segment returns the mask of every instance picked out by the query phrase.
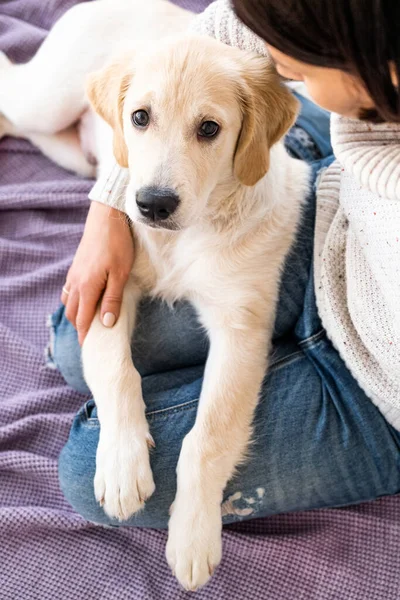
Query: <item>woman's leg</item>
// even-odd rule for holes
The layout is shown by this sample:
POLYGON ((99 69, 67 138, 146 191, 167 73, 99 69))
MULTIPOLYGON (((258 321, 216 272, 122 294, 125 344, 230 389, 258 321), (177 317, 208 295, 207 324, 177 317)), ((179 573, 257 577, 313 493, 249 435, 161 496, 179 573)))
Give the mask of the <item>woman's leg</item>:
MULTIPOLYGON (((279 512, 356 503, 399 491, 399 434, 392 429, 358 386, 325 336, 316 310, 311 269, 315 202, 312 194, 305 209, 297 241, 288 259, 283 279, 276 328, 276 340, 271 364, 255 419, 255 434, 250 459, 228 486, 222 510, 225 522, 279 512)), ((207 343, 199 328, 194 312, 188 304, 181 304, 173 311, 158 303, 144 303, 133 356, 143 376, 143 387, 148 416, 157 447, 151 458, 157 489, 143 512, 129 521, 129 525, 165 527, 168 519, 168 508, 175 494, 175 469, 183 438, 193 426, 202 382, 203 365, 207 352, 207 343)), ((75 420, 69 441, 60 458, 60 482, 72 505, 87 518, 96 522, 113 524, 94 501, 93 480, 99 427, 95 407, 92 400, 80 412, 75 420)), ((71 371, 76 380, 79 362, 76 335, 64 317, 57 328, 55 356, 65 375, 66 353, 74 336, 76 352, 68 353, 76 365, 71 371)), ((312 165, 314 174, 332 161, 331 156, 312 165)))
MULTIPOLYGON (((222 508, 225 523, 284 512, 357 503, 400 491, 400 434, 390 427, 378 410, 359 388, 323 332, 319 330, 307 339, 282 342, 275 346, 274 357, 263 388, 254 423, 253 443, 250 449, 250 457, 227 487, 222 508)), ((183 438, 194 425, 202 380, 202 367, 194 367, 173 372, 145 377, 143 381, 144 398, 148 408, 147 416, 156 447, 152 452, 151 463, 157 489, 142 511, 123 525, 166 528, 169 507, 175 497, 176 479, 175 470, 183 438)), ((60 456, 60 481, 64 494, 76 511, 89 520, 100 524, 119 525, 117 521, 109 519, 94 498, 93 483, 99 424, 93 400, 88 402, 75 419, 68 442, 60 456)))
MULTIPOLYGON (((275 342, 268 374, 264 384, 254 423, 254 434, 248 462, 239 469, 235 478, 228 484, 222 507, 224 523, 284 512, 357 503, 400 491, 400 434, 393 429, 359 387, 328 340, 320 322, 316 308, 312 269, 306 280, 303 273, 301 285, 304 290, 299 317, 292 332, 275 342)), ((143 511, 124 524, 133 526, 167 527, 169 507, 175 495, 176 478, 175 471, 183 439, 194 425, 201 387, 205 352, 204 340, 198 346, 197 328, 195 316, 189 307, 179 306, 176 314, 158 318, 160 307, 150 305, 142 320, 143 359, 160 360, 163 367, 171 366, 173 370, 157 373, 160 364, 147 364, 148 374, 143 377, 143 391, 151 431, 156 443, 151 458, 156 490, 143 511), (177 328, 184 331, 180 351, 175 356, 175 364, 169 363, 169 344, 173 344, 177 328), (155 333, 161 322, 164 328, 161 336, 155 333), (187 323, 177 316, 183 308, 187 323), (152 352, 160 344, 159 351, 152 352)), ((109 525, 119 525, 117 521, 110 520, 94 499, 93 484, 99 427, 94 401, 89 401, 75 419, 68 442, 60 456, 60 484, 67 498, 75 509, 90 521, 109 525)), ((294 318, 297 310, 285 316, 286 321, 294 318)), ((312 244, 312 236, 303 236, 312 244)))

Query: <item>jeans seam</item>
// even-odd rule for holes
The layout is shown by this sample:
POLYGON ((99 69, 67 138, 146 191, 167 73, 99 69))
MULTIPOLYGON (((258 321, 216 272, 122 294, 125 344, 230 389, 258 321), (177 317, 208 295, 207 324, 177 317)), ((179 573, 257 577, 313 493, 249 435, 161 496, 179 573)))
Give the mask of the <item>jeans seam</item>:
POLYGON ((299 347, 304 348, 308 348, 319 343, 325 336, 326 338, 326 333, 324 329, 321 329, 321 330, 314 334, 310 337, 298 342, 299 347))
POLYGON ((198 404, 199 400, 199 398, 197 398, 180 404, 175 406, 168 407, 147 412, 146 413, 146 417, 149 417, 162 413, 181 412, 189 409, 193 405, 198 404))
POLYGON ((271 362, 267 370, 266 376, 267 374, 271 372, 279 369, 286 365, 296 361, 300 357, 304 358, 304 354, 301 350, 292 353, 274 362, 271 362))
MULTIPOLYGON (((175 413, 182 412, 189 409, 194 405, 195 405, 199 402, 199 398, 174 406, 164 408, 151 411, 145 413, 146 418, 163 413, 175 413)), ((81 420, 88 425, 95 427, 99 425, 99 421, 98 417, 89 417, 87 409, 87 401, 84 406, 84 414, 80 415, 81 420)))

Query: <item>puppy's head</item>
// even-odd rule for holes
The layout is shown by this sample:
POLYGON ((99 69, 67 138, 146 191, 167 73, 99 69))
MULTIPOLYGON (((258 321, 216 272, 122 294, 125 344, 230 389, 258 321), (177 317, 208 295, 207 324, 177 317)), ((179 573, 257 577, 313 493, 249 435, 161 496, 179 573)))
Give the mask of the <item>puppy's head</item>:
POLYGON ((131 219, 156 228, 176 230, 190 226, 205 214, 208 201, 218 187, 230 186, 234 180, 249 187, 254 185, 268 172, 270 149, 284 134, 293 123, 296 115, 297 102, 282 84, 268 60, 245 53, 205 37, 188 37, 177 40, 165 40, 154 47, 142 47, 117 59, 90 77, 87 87, 88 97, 94 109, 113 129, 115 158, 121 166, 130 169, 130 181, 126 194, 126 211, 131 219))

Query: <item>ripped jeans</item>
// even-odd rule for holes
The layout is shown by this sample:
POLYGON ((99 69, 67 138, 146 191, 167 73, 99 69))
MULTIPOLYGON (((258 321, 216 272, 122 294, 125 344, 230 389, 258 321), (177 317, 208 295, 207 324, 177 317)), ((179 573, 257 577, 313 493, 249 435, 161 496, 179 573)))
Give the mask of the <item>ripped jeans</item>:
MULTIPOLYGON (((328 339, 318 316, 315 299, 312 267, 315 197, 314 190, 308 198, 296 242, 287 259, 281 287, 272 354, 255 415, 253 441, 247 462, 241 466, 226 488, 222 508, 223 523, 285 512, 353 504, 400 492, 400 433, 393 429, 359 387, 328 339)), ((143 510, 121 525, 160 528, 167 528, 169 508, 174 499, 176 488, 176 466, 183 439, 194 425, 208 347, 206 340, 190 304, 180 303, 172 310, 160 302, 144 301, 141 306, 132 349, 133 360, 142 377, 143 392, 150 428, 156 447, 150 454, 156 489, 143 510)), ((93 487, 96 453, 100 427, 94 400, 89 400, 75 417, 68 441, 61 454, 59 464, 60 485, 66 497, 75 510, 88 520, 99 524, 120 526, 119 522, 109 518, 95 500, 93 487)), ((286 144, 291 153, 311 162, 314 181, 320 169, 331 162, 328 115, 303 99, 303 112, 296 127, 287 137, 286 144), (302 136, 301 129, 307 131, 311 136, 302 136), (316 151, 320 159, 312 162, 316 151)), ((72 387, 82 392, 89 393, 83 377, 76 332, 60 307, 52 317, 53 341, 51 360, 72 387)))

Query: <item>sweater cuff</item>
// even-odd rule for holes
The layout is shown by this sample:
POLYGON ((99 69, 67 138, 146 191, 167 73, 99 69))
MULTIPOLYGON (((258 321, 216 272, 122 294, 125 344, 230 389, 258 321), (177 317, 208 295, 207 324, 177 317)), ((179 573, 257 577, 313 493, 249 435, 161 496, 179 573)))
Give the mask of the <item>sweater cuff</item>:
POLYGON ((262 56, 269 56, 266 43, 241 22, 232 9, 231 0, 217 0, 206 8, 204 12, 196 16, 192 22, 189 31, 191 34, 207 35, 214 38, 223 43, 246 51, 250 51, 262 56))
POLYGON ((111 170, 100 175, 97 181, 89 194, 89 198, 90 200, 99 202, 116 209, 125 212, 125 194, 126 188, 129 182, 129 170, 121 167, 116 162, 111 170))

